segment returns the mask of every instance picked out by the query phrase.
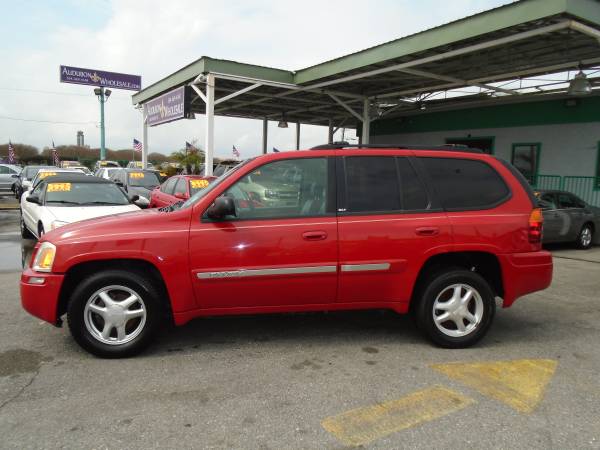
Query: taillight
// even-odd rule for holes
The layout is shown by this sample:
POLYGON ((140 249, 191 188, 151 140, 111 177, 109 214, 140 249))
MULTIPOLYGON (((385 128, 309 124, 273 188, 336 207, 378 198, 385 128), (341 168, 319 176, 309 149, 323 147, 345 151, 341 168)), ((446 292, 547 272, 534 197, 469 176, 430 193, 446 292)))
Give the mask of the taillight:
POLYGON ((536 208, 532 210, 529 219, 529 229, 528 234, 530 243, 540 243, 542 239, 543 229, 543 216, 541 208, 536 208))

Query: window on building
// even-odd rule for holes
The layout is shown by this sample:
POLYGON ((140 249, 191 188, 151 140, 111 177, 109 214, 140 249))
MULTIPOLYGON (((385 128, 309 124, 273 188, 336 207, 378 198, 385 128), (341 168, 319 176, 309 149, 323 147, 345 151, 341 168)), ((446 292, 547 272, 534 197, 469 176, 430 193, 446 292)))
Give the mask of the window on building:
POLYGON ((472 137, 468 137, 460 138, 446 138, 446 144, 467 146, 467 147, 479 149, 488 154, 494 154, 494 137, 472 137))
POLYGON ((513 144, 511 162, 525 177, 532 185, 536 185, 538 170, 538 164, 541 144, 537 143, 521 143, 517 144, 513 144))
POLYGON ((422 161, 429 174, 437 195, 445 209, 454 211, 468 209, 492 207, 509 196, 509 190, 504 181, 494 169, 485 162, 456 158, 429 158, 422 157, 422 161))
POLYGON ((596 162, 596 170, 594 184, 595 189, 596 189, 600 190, 600 142, 598 142, 598 146, 596 162))

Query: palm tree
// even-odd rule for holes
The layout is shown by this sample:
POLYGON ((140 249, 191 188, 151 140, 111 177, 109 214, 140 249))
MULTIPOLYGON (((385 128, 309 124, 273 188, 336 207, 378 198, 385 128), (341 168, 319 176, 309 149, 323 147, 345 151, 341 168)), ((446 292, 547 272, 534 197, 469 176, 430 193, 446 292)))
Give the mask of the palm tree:
POLYGON ((186 168, 186 172, 189 174, 200 174, 201 168, 205 158, 203 150, 191 151, 187 152, 183 149, 172 153, 169 158, 170 159, 175 161, 186 168))

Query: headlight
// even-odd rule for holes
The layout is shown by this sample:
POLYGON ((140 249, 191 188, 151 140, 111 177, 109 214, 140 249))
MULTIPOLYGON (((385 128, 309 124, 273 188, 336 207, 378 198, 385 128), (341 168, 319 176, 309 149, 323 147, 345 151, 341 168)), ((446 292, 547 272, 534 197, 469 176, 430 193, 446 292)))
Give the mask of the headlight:
POLYGON ((51 223, 51 230, 53 230, 60 227, 68 224, 68 222, 61 221, 57 220, 56 220, 51 223))
POLYGON ((51 272, 56 252, 56 246, 49 242, 43 242, 39 248, 35 256, 32 266, 33 270, 39 272, 51 272))

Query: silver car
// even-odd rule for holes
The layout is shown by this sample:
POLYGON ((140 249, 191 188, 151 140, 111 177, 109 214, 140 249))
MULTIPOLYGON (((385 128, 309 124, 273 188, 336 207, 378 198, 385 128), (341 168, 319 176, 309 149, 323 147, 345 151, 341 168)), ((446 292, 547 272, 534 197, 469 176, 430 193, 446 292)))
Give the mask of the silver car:
POLYGON ((544 226, 543 243, 573 242, 579 249, 590 249, 594 243, 600 243, 600 208, 589 205, 578 197, 570 192, 554 190, 540 190, 535 193, 538 199, 538 204, 542 209, 544 220, 544 226))
POLYGON ((22 169, 18 166, 10 164, 0 164, 0 195, 13 194, 13 186, 17 179, 22 169))

